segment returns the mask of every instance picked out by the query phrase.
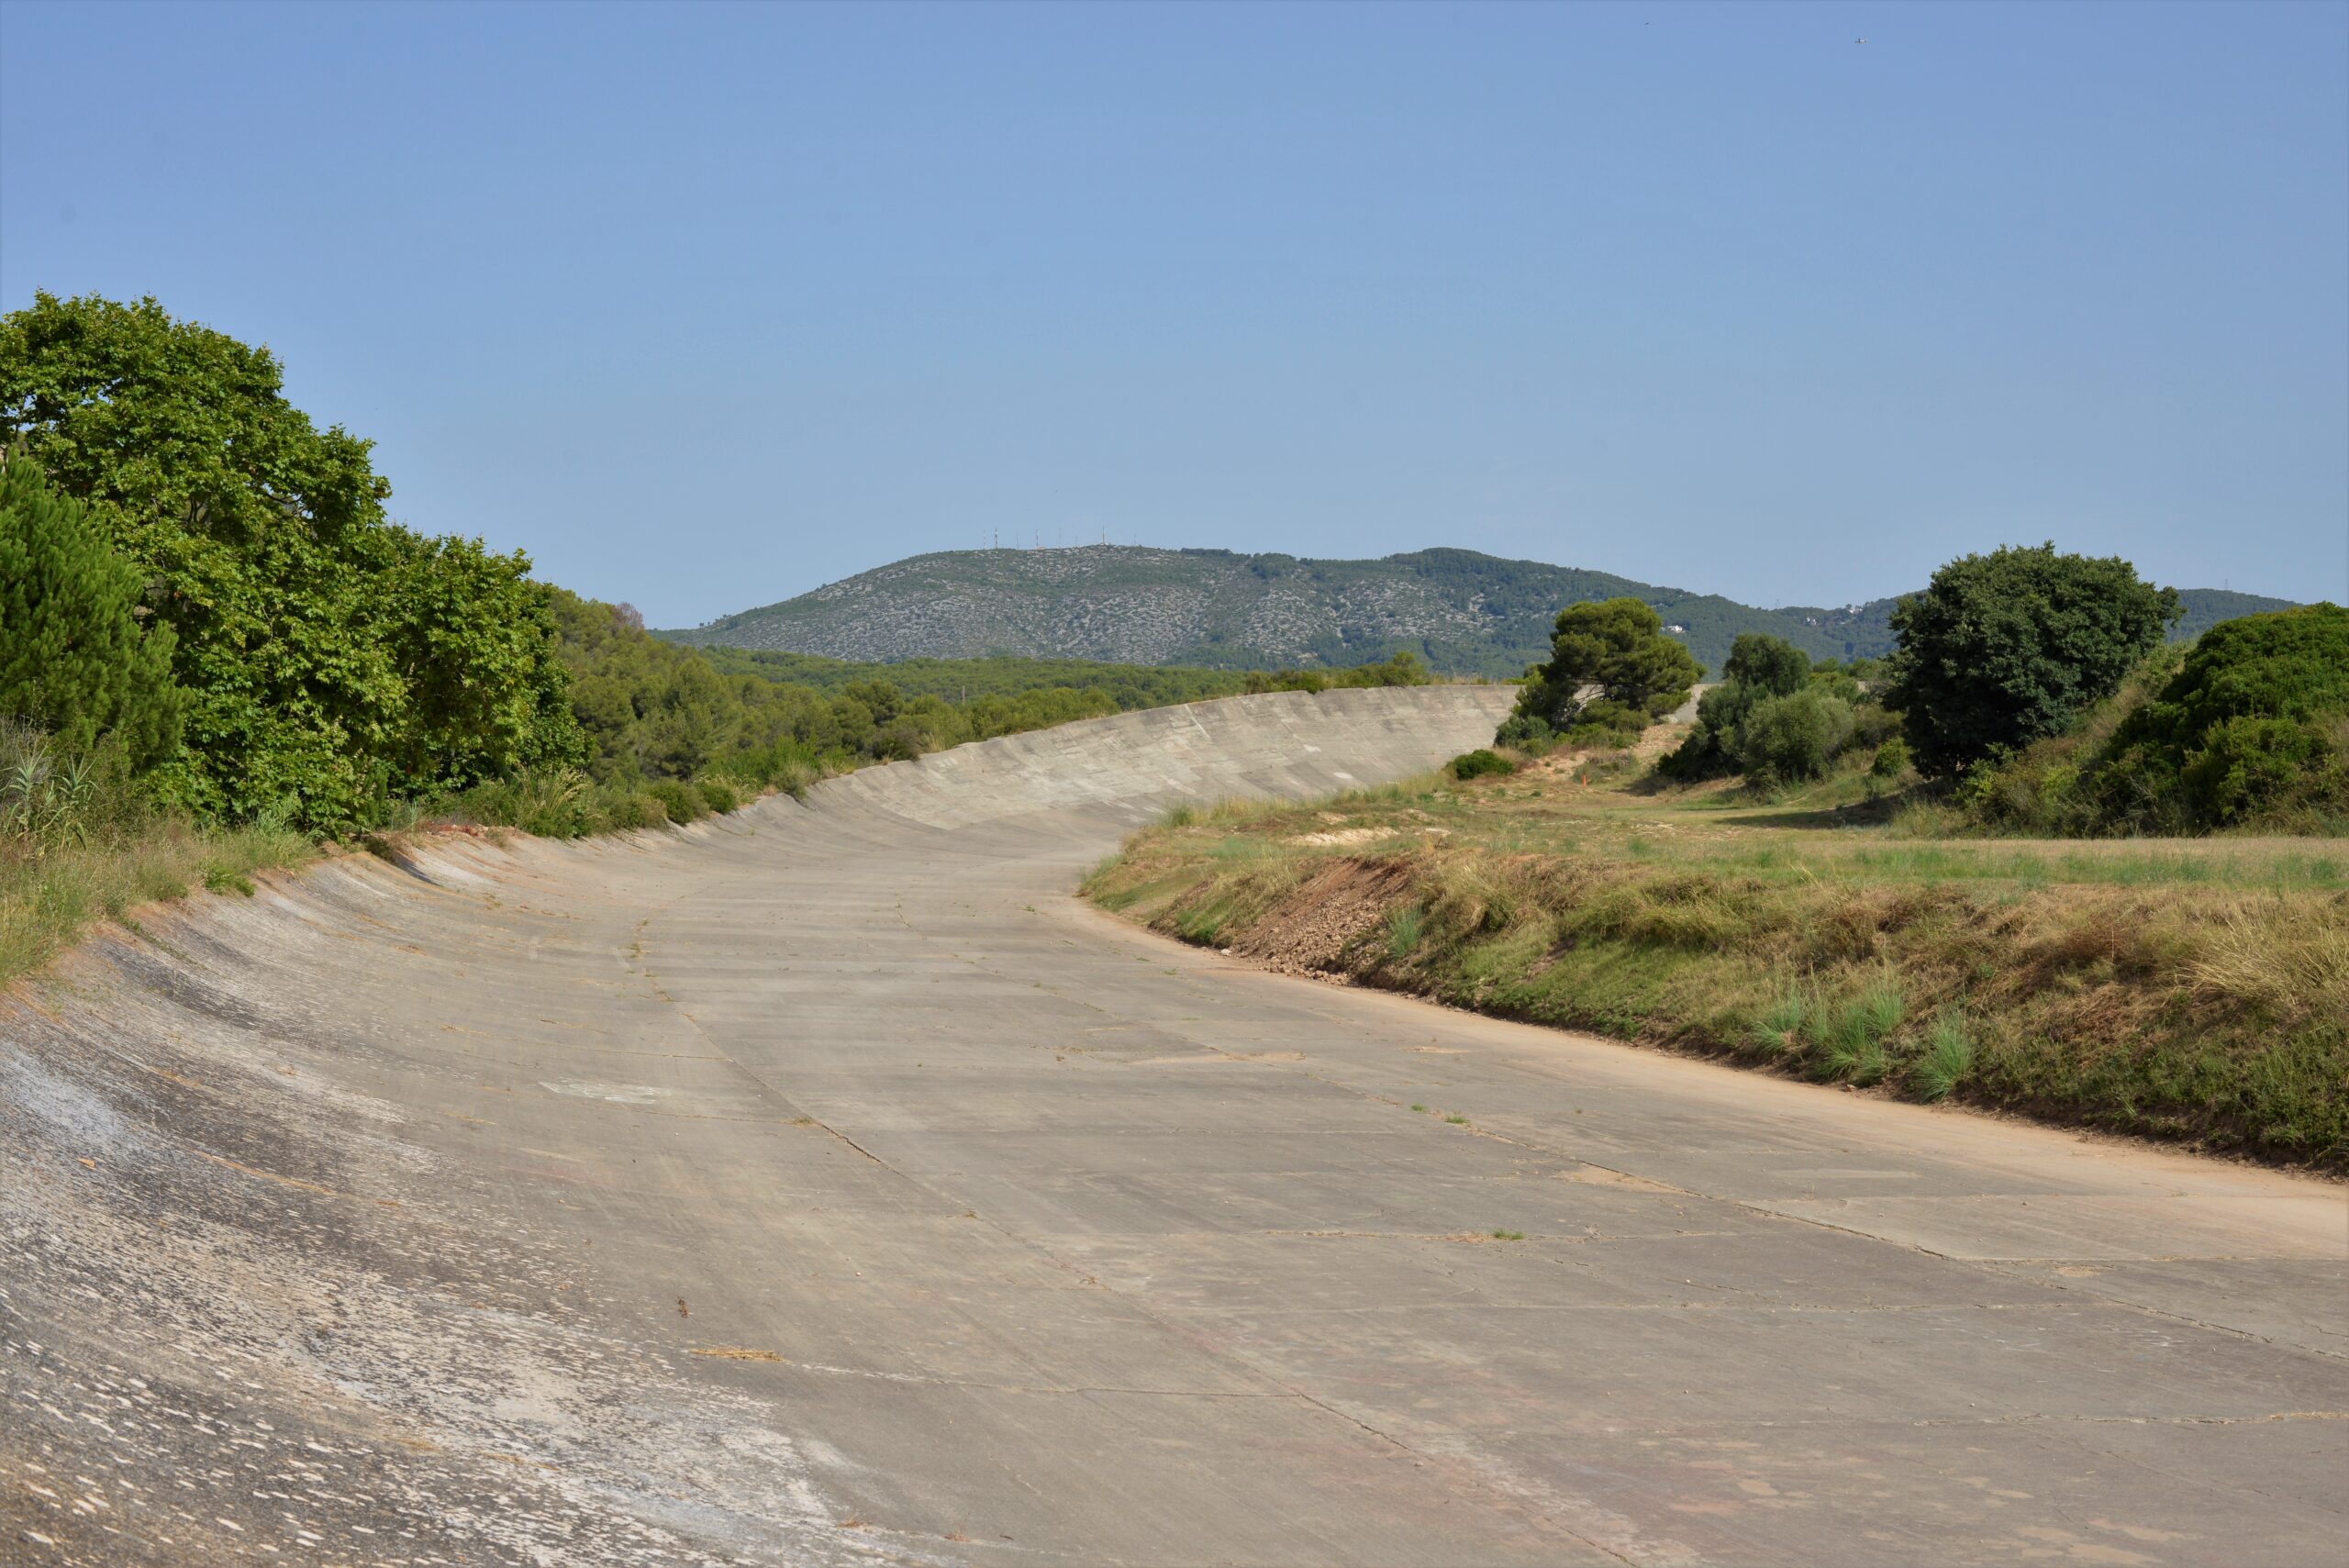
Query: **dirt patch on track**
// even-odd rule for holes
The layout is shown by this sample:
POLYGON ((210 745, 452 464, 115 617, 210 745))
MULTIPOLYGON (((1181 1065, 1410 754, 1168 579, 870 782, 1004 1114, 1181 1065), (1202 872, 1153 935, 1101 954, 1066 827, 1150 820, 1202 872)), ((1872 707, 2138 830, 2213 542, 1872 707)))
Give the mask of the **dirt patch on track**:
POLYGON ((1308 880, 1260 918, 1229 951, 1279 973, 1302 975, 1352 977, 1348 957, 1364 937, 1384 923, 1389 905, 1408 889, 1411 879, 1408 863, 1399 859, 1364 860, 1339 860, 1308 880))

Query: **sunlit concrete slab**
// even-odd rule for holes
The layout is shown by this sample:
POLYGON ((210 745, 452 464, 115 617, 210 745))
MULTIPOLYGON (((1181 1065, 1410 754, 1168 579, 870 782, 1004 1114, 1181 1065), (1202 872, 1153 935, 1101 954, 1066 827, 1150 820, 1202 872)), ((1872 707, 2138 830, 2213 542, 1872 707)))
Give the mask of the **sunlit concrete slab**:
POLYGON ((1139 932, 1068 897, 1080 873, 1174 800, 1325 790, 1406 775, 1489 737, 1505 687, 1251 697, 1077 725, 867 772, 681 833, 576 845, 438 843, 397 865, 357 856, 238 899, 204 899, 78 953, 0 1012, 0 1562, 580 1563, 2338 1563, 2349 1551, 2349 1197, 2339 1184, 1862 1096, 1259 973, 1139 932))

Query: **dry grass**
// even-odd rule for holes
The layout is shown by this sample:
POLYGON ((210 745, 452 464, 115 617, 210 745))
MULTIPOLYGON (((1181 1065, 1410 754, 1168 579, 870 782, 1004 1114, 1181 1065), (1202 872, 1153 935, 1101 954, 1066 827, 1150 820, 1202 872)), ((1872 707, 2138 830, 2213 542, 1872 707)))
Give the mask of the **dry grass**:
POLYGON ((2199 993, 2206 998, 2241 1001, 2284 1017, 2310 1011, 2349 1019, 2349 920, 2312 921, 2277 917, 2282 911, 2232 910, 2199 933, 2199 951, 2185 967, 2199 993))
POLYGON ((0 840, 0 984, 32 972, 100 920, 119 917, 139 905, 182 896, 199 886, 228 894, 251 894, 253 873, 301 865, 320 852, 305 836, 268 827, 201 831, 179 820, 166 819, 93 834, 87 840, 40 845, 20 838, 0 840))
POLYGON ((1141 835, 1086 883, 1088 895, 1165 931, 1293 967, 1328 972, 1509 1017, 1594 1029, 1927 1100, 1951 1098, 2333 1169, 2349 1169, 2349 847, 2337 840, 1911 844, 1881 827, 1828 826, 1802 807, 1721 809, 1720 791, 1671 798, 1580 780, 1576 770, 1530 769, 1463 784, 1436 777, 1340 801, 1214 812, 1141 835))

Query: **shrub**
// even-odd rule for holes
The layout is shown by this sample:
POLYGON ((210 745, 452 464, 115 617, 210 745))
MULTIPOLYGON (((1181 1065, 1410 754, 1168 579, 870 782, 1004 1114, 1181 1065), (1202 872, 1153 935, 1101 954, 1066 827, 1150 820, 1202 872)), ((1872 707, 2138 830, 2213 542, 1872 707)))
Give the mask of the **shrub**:
POLYGON ((1847 750, 1866 750, 1872 756, 1887 740, 1901 739, 1903 760, 1911 761, 1902 731, 1901 717, 1864 694, 1852 703, 1854 728, 1846 746, 1847 750))
POLYGON ((1464 782, 1492 774, 1505 775, 1514 772, 1518 764, 1488 749, 1479 748, 1453 758, 1446 766, 1453 778, 1464 782))
POLYGON ((2217 826, 2244 821, 2266 805, 2298 793, 2339 794, 2343 760, 2326 732, 2308 721, 2268 717, 2239 716, 2223 720, 2206 732, 2178 776, 2188 808, 2197 818, 2217 826))
POLYGON ((1699 697, 1695 726, 1680 746, 1658 760, 1657 770, 1664 777, 1689 783, 1723 776, 1735 771, 1736 762, 1730 746, 1737 728, 1761 696, 1740 683, 1729 682, 1715 686, 1699 697))
POLYGON ((2041 833, 2188 833, 2255 825, 2286 831, 2336 832, 2349 818, 2349 611, 2323 604, 2221 623, 2188 651, 2158 651, 2132 672, 2115 696, 2081 714, 2069 732, 1973 768, 1957 793, 1958 803, 1976 824, 2041 833))
POLYGON ((2148 702, 2124 718, 2113 732, 2107 768, 2116 775, 2098 790, 2107 814, 2119 827, 2158 816, 2161 796, 2174 790, 2178 814, 2199 828, 2232 827, 2267 811, 2310 806, 2336 813, 2349 812, 2349 762, 2339 734, 2349 713, 2349 610, 2322 602, 2288 611, 2246 617, 2214 627, 2188 651, 2176 675, 2148 702))
POLYGON ((663 802, 648 787, 616 792, 601 803, 601 830, 615 831, 652 828, 665 826, 673 820, 663 802))
POLYGON ((679 824, 689 823, 709 813, 698 791, 690 784, 676 780, 657 780, 647 783, 641 792, 659 803, 669 821, 679 824))
POLYGON ((479 786, 461 796, 458 803, 464 813, 484 822, 511 826, 542 838, 571 839, 596 830, 601 822, 589 797, 589 781, 574 768, 529 773, 479 786))
POLYGON ((694 786, 712 813, 720 814, 729 813, 739 808, 741 802, 740 796, 731 785, 722 779, 715 776, 705 776, 696 781, 694 786))
POLYGON ((1905 741, 1897 736, 1885 740, 1876 748, 1869 770, 1871 776, 1880 781, 1889 781, 1898 778, 1910 765, 1909 751, 1905 741))
POLYGON ((1495 743, 1537 755, 1545 751, 1554 743, 1555 734, 1549 723, 1541 717, 1515 714, 1501 725, 1495 737, 1495 743))
POLYGON ((1749 779, 1760 781, 1809 779, 1820 775, 1853 730, 1852 708, 1841 700, 1810 688, 1762 701, 1740 722, 1731 742, 1737 766, 1749 779))
POLYGON ((1611 749, 1623 749, 1634 745, 1653 718, 1640 707, 1601 697, 1586 704, 1560 736, 1561 740, 1611 749))

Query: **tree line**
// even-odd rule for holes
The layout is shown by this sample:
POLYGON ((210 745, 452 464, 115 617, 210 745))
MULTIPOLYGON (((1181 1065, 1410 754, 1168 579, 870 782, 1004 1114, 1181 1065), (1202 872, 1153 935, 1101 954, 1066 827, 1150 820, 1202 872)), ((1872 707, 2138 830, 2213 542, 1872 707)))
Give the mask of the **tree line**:
MULTIPOLYGON (((1912 774, 1976 828, 2056 834, 2181 834, 2235 828, 2332 833, 2349 829, 2349 610, 2323 603, 2220 622, 2186 649, 2164 643, 2181 609, 2176 592, 2143 582, 2127 561, 2062 553, 2048 544, 1966 555, 1942 567, 1925 591, 1900 600, 1889 617, 1897 646, 1887 660, 1815 661, 1784 639, 1756 632, 1738 636, 1718 683, 1701 695, 1689 734, 1654 765, 1663 780, 1685 784, 1733 775, 1765 788, 1811 780, 1846 764, 1865 770, 1872 795, 1912 774)), ((1529 669, 1520 699, 1495 744, 1537 753, 1559 743, 1620 749, 1685 703, 1704 673, 1637 599, 1570 605, 1557 617, 1550 659, 1529 669)))
POLYGON ((1424 682, 1428 672, 1408 654, 1360 670, 1260 673, 1068 669, 1052 662, 926 662, 900 672, 824 670, 793 656, 699 651, 653 639, 629 607, 588 600, 532 578, 527 556, 394 523, 369 442, 335 425, 322 430, 286 399, 275 356, 143 301, 44 295, 0 320, 0 717, 31 728, 11 742, 28 781, 66 763, 107 793, 211 822, 262 822, 330 833, 400 825, 432 806, 558 833, 651 824, 729 807, 744 791, 799 786, 826 772, 1130 708, 1236 692, 1424 682))

